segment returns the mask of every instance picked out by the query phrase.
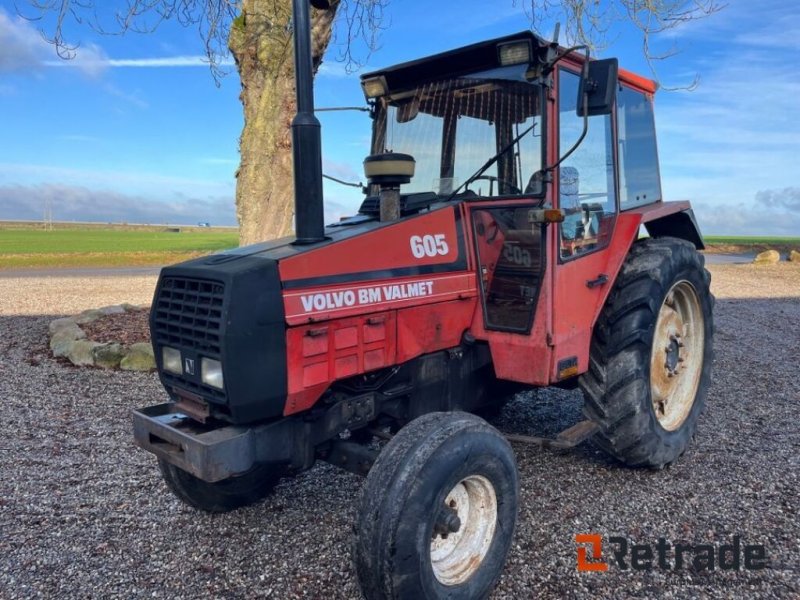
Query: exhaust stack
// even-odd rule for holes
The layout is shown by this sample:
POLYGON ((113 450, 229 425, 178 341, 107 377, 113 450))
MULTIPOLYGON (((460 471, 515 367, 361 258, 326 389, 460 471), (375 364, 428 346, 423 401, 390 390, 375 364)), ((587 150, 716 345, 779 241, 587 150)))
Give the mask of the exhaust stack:
MULTIPOLYGON (((310 38, 311 33, 309 0, 293 0, 294 51, 297 107, 297 112, 292 122, 292 138, 295 204, 295 245, 311 244, 324 240, 324 215, 322 185, 321 126, 314 113, 313 80, 313 71, 310 38)), ((317 9, 326 9, 330 7, 328 0, 310 0, 317 9)))

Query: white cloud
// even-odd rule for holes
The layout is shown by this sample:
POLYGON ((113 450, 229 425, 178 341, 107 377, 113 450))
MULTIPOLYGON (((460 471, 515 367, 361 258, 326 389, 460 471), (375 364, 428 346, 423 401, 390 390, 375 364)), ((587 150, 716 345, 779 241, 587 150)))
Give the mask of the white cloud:
POLYGON ((800 37, 800 18, 792 15, 786 4, 775 0, 766 0, 766 5, 757 9, 771 16, 762 24, 753 21, 753 5, 731 7, 682 31, 682 43, 696 39, 705 48, 717 48, 711 52, 699 52, 693 62, 702 76, 700 87, 693 92, 661 94, 657 97, 656 110, 663 184, 666 199, 690 199, 698 208, 698 217, 702 230, 717 233, 800 235, 800 217, 797 204, 780 202, 781 197, 798 199, 798 195, 785 194, 786 190, 800 190, 800 171, 797 167, 797 158, 800 154, 800 125, 796 119, 797 99, 800 95, 800 73, 784 51, 777 55, 777 47, 789 51, 800 37))
POLYGON ((781 189, 771 189, 759 191, 756 195, 756 201, 766 206, 771 207, 788 210, 796 213, 800 213, 800 187, 788 187, 781 189))
POLYGON ((23 185, 39 185, 49 183, 68 186, 87 186, 98 189, 124 189, 128 194, 159 198, 171 190, 178 190, 185 194, 200 197, 232 195, 235 187, 233 179, 223 181, 188 177, 168 176, 157 173, 132 171, 81 169, 40 164, 16 163, 0 163, 0 185, 11 182, 23 185))
MULTIPOLYGON (((159 68, 182 67, 209 67, 208 58, 204 55, 184 55, 167 57, 145 58, 113 59, 97 54, 93 56, 87 56, 81 61, 81 51, 74 60, 49 60, 44 62, 44 66, 54 67, 79 68, 83 70, 93 69, 97 72, 101 72, 108 68, 159 68)), ((218 66, 232 66, 236 63, 231 59, 223 59, 217 62, 218 66)))
MULTIPOLYGON (((29 22, 21 17, 9 15, 4 9, 0 8, 0 72, 27 71, 36 71, 45 68, 61 68, 76 69, 86 76, 94 78, 100 77, 106 70, 116 68, 147 68, 208 67, 208 58, 204 55, 183 55, 160 57, 130 58, 112 58, 96 43, 84 43, 75 48, 73 57, 66 59, 57 58, 54 46, 46 41, 40 32, 29 22)), ((219 66, 232 66, 235 62, 229 58, 224 58, 219 62, 219 66)))
POLYGON ((234 202, 233 196, 194 197, 176 194, 164 201, 157 201, 145 197, 106 190, 59 184, 43 184, 31 186, 15 185, 0 186, 0 219, 41 220, 45 203, 49 200, 54 220, 74 221, 192 224, 201 221, 221 225, 236 225, 234 202))
POLYGON ((767 235, 793 237, 800 235, 800 211, 789 211, 780 209, 767 212, 753 203, 737 202, 732 202, 726 205, 709 204, 701 201, 693 203, 694 208, 702 233, 706 235, 767 235))
POLYGON ((0 8, 0 56, 0 72, 24 71, 40 66, 43 58, 50 47, 37 31, 25 19, 10 16, 6 11, 0 8))

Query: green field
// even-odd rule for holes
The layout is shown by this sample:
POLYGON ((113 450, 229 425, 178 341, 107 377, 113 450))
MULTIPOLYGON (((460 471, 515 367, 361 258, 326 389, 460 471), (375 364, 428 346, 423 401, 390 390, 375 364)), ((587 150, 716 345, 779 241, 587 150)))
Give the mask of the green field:
POLYGON ((706 251, 711 253, 750 254, 759 253, 766 250, 775 250, 783 254, 787 254, 793 250, 800 250, 800 238, 796 237, 745 236, 703 236, 706 244, 706 251))
POLYGON ((791 245, 800 246, 800 237, 780 237, 758 236, 704 236, 704 240, 709 244, 715 245, 718 244, 730 245, 753 246, 786 245, 791 245))
MULTIPOLYGON (((179 262, 216 251, 238 246, 238 231, 233 228, 216 228, 114 225, 88 224, 55 224, 53 230, 45 231, 41 223, 0 222, 0 269, 36 268, 162 266, 179 262)), ((800 249, 800 238, 785 237, 733 236, 705 236, 709 252, 757 252, 767 248, 786 253, 791 249, 800 249)))
POLYGON ((171 231, 166 227, 142 226, 56 225, 52 231, 45 231, 40 224, 0 223, 0 269, 17 268, 43 268, 165 265, 216 251, 238 246, 238 231, 234 229, 189 227, 171 231))

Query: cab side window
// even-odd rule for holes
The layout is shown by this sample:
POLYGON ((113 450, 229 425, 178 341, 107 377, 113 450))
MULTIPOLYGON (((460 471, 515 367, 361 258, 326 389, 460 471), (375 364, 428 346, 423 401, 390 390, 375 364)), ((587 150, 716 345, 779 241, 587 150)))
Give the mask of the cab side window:
MULTIPOLYGON (((616 212, 616 198, 613 153, 612 121, 610 115, 589 116, 588 133, 578 148, 559 166, 559 206, 566 212, 566 217, 560 228, 561 236, 561 259, 568 259, 605 247, 609 242, 616 212)), ((561 69, 559 73, 559 155, 565 154, 580 137, 583 130, 583 117, 577 115, 577 101, 579 78, 577 74, 561 69)))
POLYGON ((620 170, 620 202, 622 211, 662 200, 656 141, 654 116, 652 100, 642 93, 623 87, 617 97, 617 118, 620 170))

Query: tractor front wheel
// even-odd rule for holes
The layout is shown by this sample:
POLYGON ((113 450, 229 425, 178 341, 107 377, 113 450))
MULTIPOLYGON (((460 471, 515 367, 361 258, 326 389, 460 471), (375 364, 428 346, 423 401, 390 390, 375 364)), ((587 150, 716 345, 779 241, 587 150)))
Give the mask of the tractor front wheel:
POLYGON ((709 289, 710 275, 704 267, 703 258, 691 243, 673 238, 655 238, 636 243, 627 258, 595 327, 590 352, 590 369, 579 380, 585 396, 584 414, 601 427, 594 439, 599 446, 618 459, 632 466, 663 467, 683 454, 694 435, 710 382, 713 353, 713 298, 709 289))
POLYGON ((452 412, 427 414, 409 423, 385 446, 367 477, 358 511, 354 557, 361 589, 367 600, 418 598, 436 599, 485 598, 500 577, 511 542, 517 514, 518 481, 515 459, 509 444, 493 427, 475 415, 452 412))
POLYGON ((185 503, 195 508, 212 513, 228 512, 258 502, 268 495, 278 483, 283 472, 282 468, 271 465, 259 466, 241 475, 213 483, 206 482, 178 467, 159 458, 159 467, 165 482, 172 493, 185 503))

